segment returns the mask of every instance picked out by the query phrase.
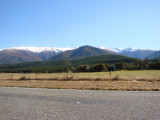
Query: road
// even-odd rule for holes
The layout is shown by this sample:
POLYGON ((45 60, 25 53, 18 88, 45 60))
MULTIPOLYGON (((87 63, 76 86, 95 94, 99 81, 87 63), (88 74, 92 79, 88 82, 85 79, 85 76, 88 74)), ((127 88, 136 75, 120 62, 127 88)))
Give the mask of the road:
POLYGON ((27 88, 18 88, 4 87, 0 87, 0 120, 160 120, 160 92, 144 91, 106 91, 84 90, 79 90, 49 89, 27 88))

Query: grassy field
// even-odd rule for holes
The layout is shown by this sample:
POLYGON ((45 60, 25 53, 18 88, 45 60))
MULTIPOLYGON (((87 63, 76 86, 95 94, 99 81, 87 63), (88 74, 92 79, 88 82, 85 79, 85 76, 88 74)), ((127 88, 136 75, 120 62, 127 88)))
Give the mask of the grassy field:
POLYGON ((79 73, 70 73, 68 78, 66 73, 54 73, 48 74, 50 73, 41 74, 37 74, 33 73, 29 74, 25 74, 13 73, 15 74, 9 73, 1 73, 0 76, 0 86, 17 87, 23 87, 42 88, 63 89, 83 89, 104 90, 153 90, 160 90, 160 70, 147 70, 143 71, 117 71, 111 72, 111 79, 109 72, 79 73))

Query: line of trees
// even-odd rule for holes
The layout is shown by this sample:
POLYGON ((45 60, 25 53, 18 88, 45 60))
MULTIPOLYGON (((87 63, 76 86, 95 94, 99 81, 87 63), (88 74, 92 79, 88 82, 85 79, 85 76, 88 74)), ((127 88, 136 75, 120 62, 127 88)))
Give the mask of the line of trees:
POLYGON ((160 70, 160 60, 155 60, 151 61, 147 59, 143 60, 139 60, 131 64, 123 62, 118 62, 114 64, 101 63, 89 65, 88 64, 82 65, 72 66, 71 64, 66 66, 49 67, 45 67, 35 68, 33 67, 29 68, 25 68, 9 69, 0 69, 0 72, 9 73, 46 73, 63 72, 69 71, 76 72, 97 72, 110 71, 112 66, 112 70, 160 70))
POLYGON ((119 70, 160 70, 160 61, 159 60, 151 61, 150 61, 147 59, 143 60, 139 60, 135 62, 132 64, 125 63, 123 62, 115 63, 116 69, 119 70))
POLYGON ((147 59, 143 60, 139 60, 134 63, 131 64, 123 62, 118 62, 114 64, 110 65, 111 64, 103 63, 95 64, 91 66, 87 65, 82 65, 74 67, 76 68, 72 71, 77 72, 96 72, 109 71, 109 70, 111 66, 114 67, 114 70, 160 70, 160 61, 156 60, 157 61, 150 61, 147 59))

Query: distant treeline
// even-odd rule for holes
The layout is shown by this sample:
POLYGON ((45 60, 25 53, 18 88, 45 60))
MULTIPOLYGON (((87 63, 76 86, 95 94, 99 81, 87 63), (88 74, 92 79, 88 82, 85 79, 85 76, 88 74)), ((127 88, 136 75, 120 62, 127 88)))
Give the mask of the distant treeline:
POLYGON ((19 66, 15 65, 9 66, 11 65, 6 66, 2 65, 0 67, 0 72, 9 73, 46 73, 63 72, 69 72, 67 71, 76 72, 100 72, 112 70, 160 70, 160 60, 153 60, 151 61, 147 59, 143 60, 136 60, 136 61, 132 63, 128 63, 123 61, 121 61, 114 63, 108 63, 102 62, 104 63, 85 64, 74 64, 68 61, 62 61, 54 62, 54 64, 56 65, 52 66, 53 63, 49 61, 47 66, 41 62, 40 64, 42 64, 41 67, 38 67, 39 65, 36 61, 35 65, 33 62, 32 65, 33 66, 29 66, 30 64, 31 65, 30 63, 24 64, 20 64, 19 66), (28 64, 28 66, 27 68, 27 64, 28 64), (36 65, 37 63, 37 66, 36 65))
POLYGON ((109 71, 112 69, 110 68, 114 68, 111 70, 160 70, 160 61, 158 60, 148 61, 150 60, 147 59, 143 60, 139 60, 131 64, 123 62, 119 62, 111 65, 110 64, 104 63, 95 64, 91 66, 87 65, 83 65, 77 66, 72 70, 75 72, 98 72, 109 71))

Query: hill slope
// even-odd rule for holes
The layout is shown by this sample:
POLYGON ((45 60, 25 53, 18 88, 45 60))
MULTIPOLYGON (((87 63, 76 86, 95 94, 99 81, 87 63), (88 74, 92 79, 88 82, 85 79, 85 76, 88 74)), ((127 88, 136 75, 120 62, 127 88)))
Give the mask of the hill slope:
POLYGON ((72 60, 71 61, 61 60, 56 61, 54 60, 50 61, 46 61, 34 62, 24 63, 13 65, 2 65, 0 66, 0 70, 6 70, 3 72, 14 72, 12 71, 19 72, 31 72, 38 71, 45 72, 43 71, 54 72, 58 72, 65 71, 66 68, 68 64, 72 65, 73 66, 85 64, 94 65, 92 64, 102 63, 106 63, 111 64, 122 61, 128 63, 132 63, 136 61, 138 59, 133 58, 129 58, 124 56, 118 55, 102 55, 100 56, 94 56, 82 59, 72 60))
POLYGON ((131 51, 133 50, 125 50, 120 54, 123 55, 134 58, 143 59, 144 59, 149 55, 155 52, 152 50, 146 50, 139 49, 135 50, 131 51))
POLYGON ((106 55, 117 54, 111 51, 108 51, 93 47, 89 46, 83 46, 81 47, 80 47, 74 50, 69 50, 54 56, 49 59, 50 60, 73 60, 80 59, 92 56, 106 55))
POLYGON ((37 61, 41 61, 41 58, 35 53, 28 51, 22 50, 24 51, 16 50, 2 50, 4 51, 0 51, 0 63, 3 64, 13 64, 25 62, 37 61))
POLYGON ((148 59, 160 59, 160 51, 157 51, 147 56, 148 59))
POLYGON ((44 48, 39 47, 41 48, 35 47, 18 47, 16 48, 11 48, 5 49, 0 51, 0 63, 3 64, 15 64, 27 62, 38 61, 42 61, 50 58, 51 57, 64 51, 66 49, 50 48, 42 47, 44 48))
POLYGON ((128 63, 132 63, 138 60, 139 59, 134 58, 130 58, 125 56, 119 55, 102 55, 100 56, 94 56, 86 58, 76 60, 72 60, 71 63, 74 65, 88 64, 93 65, 91 64, 104 63, 112 64, 122 61, 128 63))

